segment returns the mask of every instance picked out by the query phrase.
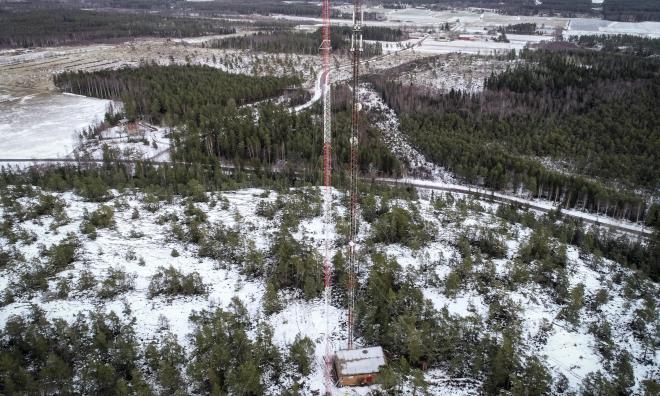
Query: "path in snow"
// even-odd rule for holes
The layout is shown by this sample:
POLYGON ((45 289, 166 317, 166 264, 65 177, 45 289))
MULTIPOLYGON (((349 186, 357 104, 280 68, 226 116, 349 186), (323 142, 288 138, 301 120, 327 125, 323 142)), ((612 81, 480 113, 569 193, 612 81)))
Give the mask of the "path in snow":
MULTIPOLYGON (((427 160, 424 155, 410 145, 400 128, 400 123, 396 114, 382 99, 375 91, 366 85, 361 85, 359 92, 360 100, 366 108, 375 112, 379 118, 374 123, 382 132, 383 140, 395 156, 408 165, 412 177, 406 177, 402 179, 383 178, 365 179, 388 184, 401 184, 441 191, 462 193, 474 196, 487 196, 499 202, 518 204, 547 213, 557 209, 557 203, 540 199, 531 199, 524 197, 502 193, 474 186, 459 184, 453 177, 451 173, 427 160)), ((652 230, 641 224, 573 209, 562 208, 562 213, 567 216, 583 220, 586 223, 598 226, 604 226, 613 230, 639 236, 647 236, 653 234, 652 230)))
MULTIPOLYGON (((406 185, 415 187, 448 192, 454 192, 494 199, 495 201, 520 204, 546 213, 557 209, 558 206, 554 203, 546 200, 534 199, 530 199, 509 195, 478 187, 449 183, 437 180, 428 180, 412 178, 405 178, 399 179, 387 178, 368 179, 376 182, 397 185, 406 185)), ((580 219, 587 223, 595 225, 602 226, 619 231, 641 236, 645 236, 653 234, 653 230, 640 224, 587 212, 583 212, 578 210, 561 208, 562 214, 571 217, 580 219)))
MULTIPOLYGON (((324 74, 321 69, 319 69, 314 88, 314 92, 311 99, 307 102, 301 105, 294 107, 293 111, 298 112, 306 109, 310 107, 322 97, 322 91, 321 82, 323 79, 324 74)), ((429 36, 428 33, 413 43, 408 47, 362 60, 360 63, 362 65, 379 60, 410 50, 422 44, 429 36)), ((335 83, 351 77, 349 75, 341 75, 340 71, 348 70, 351 66, 350 62, 334 69, 335 71, 330 73, 330 80, 335 83)))
POLYGON ((408 165, 411 173, 430 177, 434 180, 442 180, 449 183, 452 179, 450 174, 426 159, 424 155, 410 145, 400 129, 400 124, 397 114, 383 100, 374 90, 365 84, 360 86, 358 94, 361 102, 368 110, 374 111, 374 115, 378 117, 374 124, 379 128, 382 133, 383 139, 387 146, 397 158, 408 165))

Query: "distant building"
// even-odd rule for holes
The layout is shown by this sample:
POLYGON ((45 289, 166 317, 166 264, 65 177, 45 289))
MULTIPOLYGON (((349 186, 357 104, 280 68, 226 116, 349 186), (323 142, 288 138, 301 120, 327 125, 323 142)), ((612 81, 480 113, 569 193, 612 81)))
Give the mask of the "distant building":
POLYGON ((364 348, 349 350, 341 350, 336 352, 334 362, 334 367, 339 385, 344 386, 353 386, 368 385, 374 383, 378 376, 381 367, 386 365, 384 354, 380 346, 364 348))

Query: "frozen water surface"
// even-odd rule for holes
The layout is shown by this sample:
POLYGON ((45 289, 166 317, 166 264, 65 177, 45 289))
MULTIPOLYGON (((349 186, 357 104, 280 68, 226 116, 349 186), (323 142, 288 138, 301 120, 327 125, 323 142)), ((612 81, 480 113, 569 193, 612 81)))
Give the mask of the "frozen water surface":
POLYGON ((69 94, 48 94, 28 95, 17 98, 4 91, 0 91, 0 158, 8 159, 31 158, 53 158, 66 156, 72 151, 76 143, 76 133, 91 125, 102 120, 107 109, 110 101, 69 94))

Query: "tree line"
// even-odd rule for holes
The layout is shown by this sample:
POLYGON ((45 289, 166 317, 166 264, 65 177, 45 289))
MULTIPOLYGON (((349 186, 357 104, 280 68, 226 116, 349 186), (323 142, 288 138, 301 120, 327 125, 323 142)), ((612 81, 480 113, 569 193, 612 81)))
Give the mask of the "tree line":
POLYGON ((451 170, 469 182, 480 184, 496 189, 526 190, 534 196, 562 203, 564 207, 577 208, 635 221, 643 219, 648 208, 644 199, 631 193, 607 187, 596 179, 612 181, 631 190, 641 187, 653 192, 660 184, 658 133, 660 126, 656 104, 660 93, 659 62, 649 59, 594 52, 525 52, 521 55, 528 63, 487 78, 484 92, 473 94, 452 91, 445 94, 376 76, 368 79, 401 117, 401 125, 415 146, 431 160, 451 170), (569 173, 550 170, 535 158, 549 158, 556 164, 565 164, 569 173))
POLYGON ((570 36, 568 41, 584 48, 597 49, 608 52, 618 52, 627 53, 638 56, 655 56, 660 55, 660 39, 639 36, 620 34, 615 35, 592 35, 570 36))
POLYGON ((660 21, 660 3, 654 0, 637 0, 633 1, 623 0, 604 0, 603 5, 603 17, 608 20, 629 21, 629 22, 642 21, 660 21))
MULTIPOLYGON (((249 50, 276 53, 293 53, 311 55, 318 55, 321 41, 321 30, 317 28, 315 32, 283 31, 259 32, 253 35, 215 39, 203 44, 211 48, 249 50)), ((350 29, 345 27, 331 29, 331 43, 333 52, 343 55, 348 55, 350 48, 350 29)), ((364 34, 364 40, 375 40, 396 41, 408 37, 401 29, 379 28, 366 28, 364 34)), ((363 43, 364 50, 363 55, 369 57, 382 54, 382 45, 378 43, 363 43)))
POLYGON ((537 27, 536 23, 522 23, 518 24, 510 24, 499 29, 505 33, 522 34, 536 34, 537 27))
MULTIPOLYGON (((136 321, 128 306, 124 307, 124 319, 113 311, 106 313, 100 311, 80 312, 70 324, 63 319, 48 319, 43 311, 33 305, 25 317, 11 316, 1 331, 0 354, 3 364, 0 368, 0 388, 6 394, 34 394, 42 392, 57 394, 131 394, 146 395, 169 394, 186 394, 192 389, 198 393, 208 394, 214 392, 259 395, 272 388, 282 389, 285 395, 297 393, 290 388, 293 376, 308 375, 313 363, 313 341, 299 336, 287 350, 282 351, 273 344, 273 329, 264 322, 254 323, 248 316, 246 307, 236 298, 227 309, 204 310, 191 316, 193 327, 191 349, 187 352, 179 343, 176 336, 168 330, 163 331, 152 340, 141 342, 136 333, 136 321)), ((299 386, 293 382, 294 389, 299 386)))
POLYGON ((26 9, 0 10, 0 47, 26 47, 68 45, 147 36, 156 37, 186 37, 213 34, 226 34, 235 33, 235 29, 230 23, 220 20, 167 17, 149 14, 136 14, 56 8, 47 9, 26 9))
POLYGON ((200 113, 209 114, 220 111, 229 105, 236 106, 254 102, 282 94, 285 89, 299 84, 298 77, 256 77, 239 74, 232 74, 207 66, 175 65, 161 66, 154 64, 144 64, 137 68, 124 68, 91 72, 78 71, 64 72, 53 77, 55 85, 62 91, 105 99, 123 100, 124 110, 130 119, 142 117, 156 124, 163 122, 173 125, 191 121, 197 125, 201 125, 200 113))
MULTIPOLYGON (((214 164, 220 159, 242 166, 250 165, 261 171, 268 171, 274 166, 315 175, 322 170, 321 126, 315 112, 291 112, 288 107, 268 102, 252 107, 240 106, 279 95, 288 87, 299 83, 297 77, 257 77, 229 74, 206 66, 166 66, 144 65, 138 68, 87 72, 68 72, 54 76, 56 86, 67 92, 109 99, 122 99, 126 116, 132 119, 141 118, 151 122, 183 127, 174 132, 172 158, 176 161, 214 164)), ((362 125, 360 132, 359 164, 363 173, 378 172, 389 175, 398 175, 402 166, 380 139, 380 131, 369 125, 362 125)), ((335 169, 342 173, 349 161, 350 90, 341 84, 333 92, 334 131, 333 158, 335 169)))

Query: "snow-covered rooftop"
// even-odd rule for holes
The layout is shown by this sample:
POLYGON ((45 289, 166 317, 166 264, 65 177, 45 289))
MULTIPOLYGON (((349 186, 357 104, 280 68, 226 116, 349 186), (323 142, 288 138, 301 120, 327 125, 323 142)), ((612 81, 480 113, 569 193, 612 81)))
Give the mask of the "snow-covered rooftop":
POLYGON ((336 352, 336 356, 338 375, 353 375, 374 373, 378 372, 380 367, 385 365, 385 360, 383 350, 379 345, 375 347, 364 348, 349 350, 341 350, 336 352))

